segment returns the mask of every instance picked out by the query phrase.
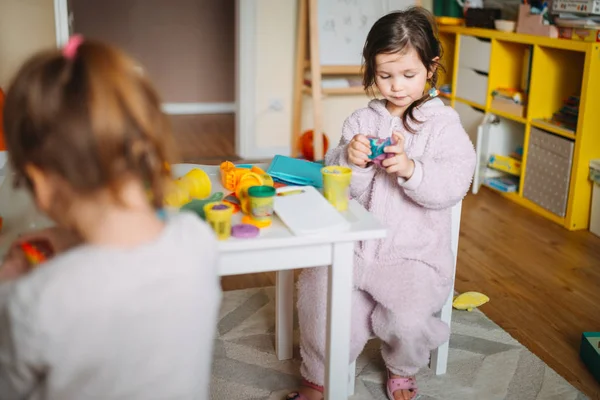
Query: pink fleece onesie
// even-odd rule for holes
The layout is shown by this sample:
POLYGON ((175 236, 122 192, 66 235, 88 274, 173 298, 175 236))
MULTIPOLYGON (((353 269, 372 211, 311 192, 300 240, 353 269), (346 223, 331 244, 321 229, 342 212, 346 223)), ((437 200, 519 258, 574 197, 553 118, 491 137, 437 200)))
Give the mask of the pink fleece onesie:
MULTIPOLYGON (((350 362, 356 359, 372 334, 382 339, 382 354, 388 368, 395 374, 411 376, 428 364, 430 352, 449 339, 449 326, 434 316, 448 298, 451 289, 453 261, 450 241, 451 223, 451 208, 465 196, 472 180, 475 164, 475 150, 455 111, 436 98, 427 102, 414 112, 415 117, 424 123, 414 126, 417 133, 413 134, 405 129, 399 117, 392 116, 385 107, 385 100, 371 100, 368 106, 354 112, 344 123, 340 143, 326 154, 325 161, 327 165, 350 166, 353 170, 350 193, 389 229, 386 239, 359 243, 355 249, 354 270, 354 289, 352 301, 352 325, 350 362), (414 174, 407 180, 394 178, 377 166, 362 168, 349 164, 347 158, 347 145, 356 134, 371 135, 383 138, 389 137, 394 130, 405 136, 405 152, 415 163, 414 174)), ((298 281, 298 307, 301 337, 300 341, 302 360, 301 373, 305 379, 319 385, 324 383, 324 363, 327 285, 327 272, 325 268, 304 269, 298 281)))

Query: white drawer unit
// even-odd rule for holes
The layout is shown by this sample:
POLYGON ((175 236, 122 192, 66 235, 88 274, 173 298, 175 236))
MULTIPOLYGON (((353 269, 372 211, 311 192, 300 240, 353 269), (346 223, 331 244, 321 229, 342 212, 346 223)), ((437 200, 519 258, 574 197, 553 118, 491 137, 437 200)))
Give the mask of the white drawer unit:
POLYGON ((490 69, 491 43, 489 40, 472 36, 460 35, 459 66, 468 68, 488 73, 490 69))
POLYGON ((486 104, 488 85, 488 75, 480 71, 474 69, 460 66, 458 70, 457 77, 456 91, 455 93, 458 98, 473 102, 484 107, 486 104))

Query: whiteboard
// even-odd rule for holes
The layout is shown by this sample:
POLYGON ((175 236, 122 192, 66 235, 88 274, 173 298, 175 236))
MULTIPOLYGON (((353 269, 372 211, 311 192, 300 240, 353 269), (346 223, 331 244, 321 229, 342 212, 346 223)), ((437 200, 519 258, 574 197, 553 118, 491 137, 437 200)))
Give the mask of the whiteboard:
POLYGON ((413 0, 318 0, 318 13, 320 60, 320 65, 362 65, 362 51, 368 32, 378 19, 389 12, 404 9, 419 2, 413 0))

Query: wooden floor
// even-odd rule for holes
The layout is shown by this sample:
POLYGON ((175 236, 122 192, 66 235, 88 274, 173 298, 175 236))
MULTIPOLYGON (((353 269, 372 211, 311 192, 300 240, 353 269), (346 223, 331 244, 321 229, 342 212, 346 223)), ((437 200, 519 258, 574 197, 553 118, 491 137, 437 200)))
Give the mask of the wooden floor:
POLYGON ((234 138, 235 126, 235 114, 213 114, 211 115, 181 115, 171 116, 171 122, 179 159, 183 162, 211 164, 219 163, 225 160, 234 161, 238 159, 235 154, 234 138))
MULTIPOLYGON (((484 188, 478 195, 468 195, 463 203, 463 210, 457 272, 456 288, 459 292, 478 291, 487 294, 492 300, 481 308, 483 312, 569 381, 592 399, 600 399, 600 386, 582 364, 578 356, 581 333, 585 331, 600 331, 600 239, 586 231, 571 232, 519 206, 484 188)), ((188 117, 175 117, 176 134, 186 161, 217 162, 233 158, 233 120, 220 116, 211 122, 211 118, 200 116, 196 121, 188 117)), ((227 277, 222 280, 224 291, 274 285, 274 273, 227 277)))

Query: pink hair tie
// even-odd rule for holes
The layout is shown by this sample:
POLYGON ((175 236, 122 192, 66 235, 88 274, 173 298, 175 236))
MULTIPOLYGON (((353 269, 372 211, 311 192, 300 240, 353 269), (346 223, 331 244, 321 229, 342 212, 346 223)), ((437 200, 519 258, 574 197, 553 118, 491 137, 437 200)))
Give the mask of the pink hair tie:
POLYGON ((71 60, 76 56, 78 48, 82 43, 84 41, 83 36, 79 35, 74 35, 69 38, 69 40, 67 43, 64 47, 62 52, 63 52, 64 57, 70 60, 71 60))

